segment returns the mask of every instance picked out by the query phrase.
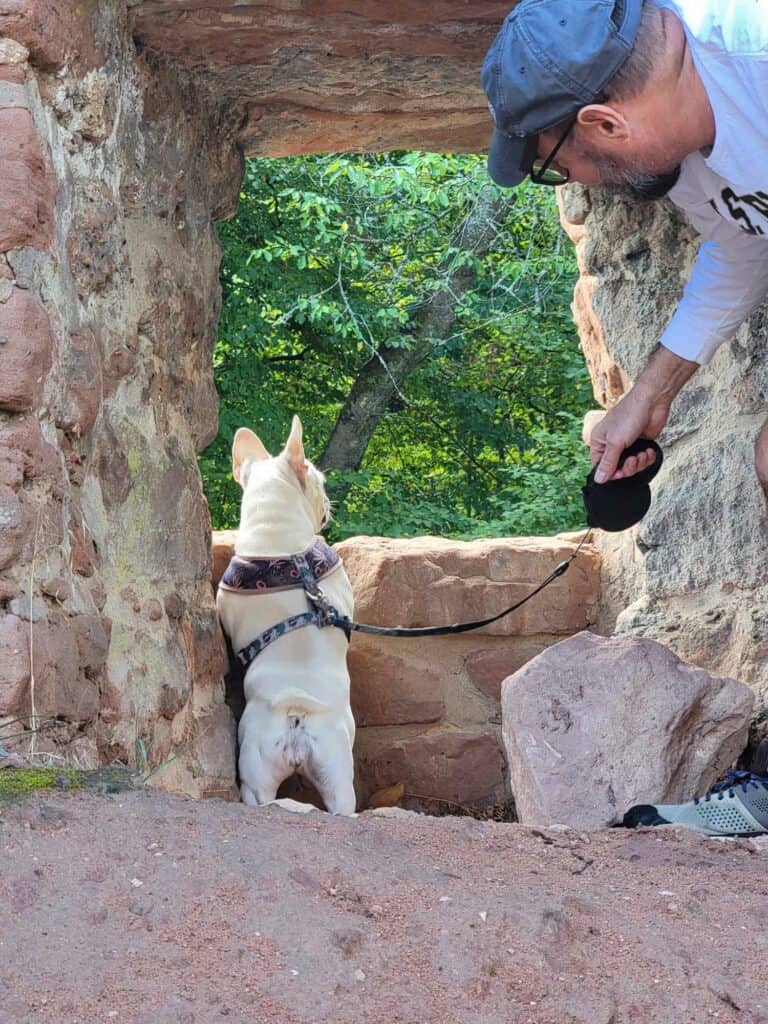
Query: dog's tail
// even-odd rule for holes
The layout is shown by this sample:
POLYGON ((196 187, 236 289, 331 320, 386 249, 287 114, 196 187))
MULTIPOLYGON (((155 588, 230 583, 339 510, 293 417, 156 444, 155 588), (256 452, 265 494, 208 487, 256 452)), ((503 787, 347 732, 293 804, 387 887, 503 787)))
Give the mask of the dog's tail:
POLYGON ((269 699, 269 707, 272 712, 283 712, 288 715, 295 714, 301 715, 330 710, 328 704, 313 697, 305 691, 298 688, 289 687, 284 689, 269 699))

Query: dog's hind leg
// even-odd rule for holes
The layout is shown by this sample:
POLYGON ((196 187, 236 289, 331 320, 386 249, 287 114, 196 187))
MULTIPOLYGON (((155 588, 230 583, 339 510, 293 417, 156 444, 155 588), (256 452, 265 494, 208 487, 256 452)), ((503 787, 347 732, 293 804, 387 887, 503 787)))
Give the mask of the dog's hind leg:
POLYGON ((254 747, 241 748, 239 763, 239 770, 241 782, 240 787, 241 798, 244 803, 251 806, 261 805, 273 801, 277 794, 278 789, 284 778, 291 774, 290 769, 284 773, 275 771, 275 765, 269 765, 254 747))
POLYGON ((332 814, 353 815, 357 806, 353 782, 354 774, 354 766, 352 752, 352 738, 345 728, 339 726, 329 735, 321 735, 313 738, 311 755, 304 769, 307 775, 321 794, 327 810, 332 814))

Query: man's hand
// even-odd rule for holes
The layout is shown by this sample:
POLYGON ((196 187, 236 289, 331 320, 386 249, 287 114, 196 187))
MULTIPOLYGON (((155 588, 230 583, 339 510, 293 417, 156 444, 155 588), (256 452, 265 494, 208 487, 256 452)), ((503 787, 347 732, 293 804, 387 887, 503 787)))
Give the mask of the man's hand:
POLYGON ((625 478, 640 472, 653 463, 655 456, 651 449, 627 459, 621 469, 617 470, 618 462, 622 451, 641 436, 655 439, 666 424, 672 401, 684 384, 698 368, 699 364, 685 360, 660 347, 655 353, 631 390, 593 426, 585 420, 585 433, 589 430, 588 441, 593 465, 598 465, 594 479, 598 483, 625 478))
POLYGON ((628 457, 620 469, 616 468, 622 452, 639 437, 656 438, 665 425, 670 407, 658 406, 650 410, 633 389, 593 427, 588 441, 593 465, 599 465, 594 477, 597 483, 625 478, 640 472, 653 463, 655 455, 651 448, 637 455, 628 457))

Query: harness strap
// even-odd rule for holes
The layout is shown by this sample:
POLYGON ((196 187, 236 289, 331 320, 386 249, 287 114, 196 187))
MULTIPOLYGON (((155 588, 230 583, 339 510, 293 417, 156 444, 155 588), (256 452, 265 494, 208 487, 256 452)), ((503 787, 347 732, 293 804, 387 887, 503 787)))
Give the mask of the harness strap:
POLYGON ((298 553, 290 557, 301 578, 303 587, 308 598, 313 606, 311 610, 291 616, 284 620, 265 630, 254 640, 235 654, 237 659, 246 670, 254 659, 271 643, 280 637, 297 629, 312 625, 322 628, 328 625, 335 625, 344 630, 349 641, 349 631, 346 625, 347 619, 339 614, 329 602, 318 586, 316 578, 305 553, 298 553))
POLYGON ((320 621, 320 617, 315 610, 311 610, 290 617, 265 630, 249 644, 237 652, 235 656, 246 671, 254 659, 272 642, 282 636, 297 629, 314 624, 322 627, 325 623, 320 621))

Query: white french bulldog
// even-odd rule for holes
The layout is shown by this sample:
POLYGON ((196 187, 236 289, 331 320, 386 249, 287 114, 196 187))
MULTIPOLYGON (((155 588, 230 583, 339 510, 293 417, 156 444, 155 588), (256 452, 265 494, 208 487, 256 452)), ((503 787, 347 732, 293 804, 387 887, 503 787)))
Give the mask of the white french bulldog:
MULTIPOLYGON (((355 811, 352 747, 356 728, 350 705, 350 681, 346 663, 347 639, 341 628, 310 624, 279 636, 257 655, 246 670, 244 685, 246 705, 239 724, 241 798, 249 806, 275 801, 278 786, 295 772, 303 775, 317 787, 330 813, 352 815, 355 811)), ((240 523, 233 559, 217 591, 219 619, 236 653, 269 628, 312 607, 296 577, 286 585, 286 569, 292 569, 288 556, 311 549, 331 513, 322 473, 305 458, 300 418, 294 415, 290 435, 282 453, 272 458, 259 438, 247 427, 237 430, 232 449, 233 475, 243 488, 240 523)), ((337 612, 352 618, 354 594, 340 559, 317 583, 337 612)))

